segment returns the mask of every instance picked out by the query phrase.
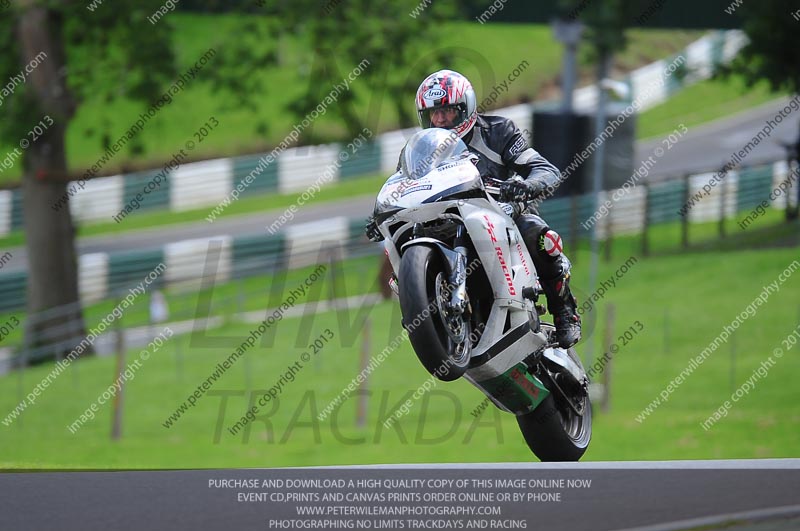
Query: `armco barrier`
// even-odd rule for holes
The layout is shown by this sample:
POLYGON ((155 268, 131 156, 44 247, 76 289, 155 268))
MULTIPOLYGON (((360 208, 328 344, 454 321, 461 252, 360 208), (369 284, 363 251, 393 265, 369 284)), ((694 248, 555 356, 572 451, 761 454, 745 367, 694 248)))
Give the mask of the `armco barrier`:
MULTIPOLYGON (((273 272, 276 267, 293 269, 310 265, 321 259, 328 250, 340 257, 351 256, 353 249, 367 244, 363 231, 367 212, 306 223, 290 224, 275 234, 229 236, 173 242, 161 248, 122 253, 95 253, 81 256, 79 262, 80 292, 85 302, 102 301, 139 278, 161 261, 169 267, 161 280, 164 286, 174 289, 196 290, 203 275, 213 269, 219 282, 273 272), (214 260, 214 268, 208 269, 206 262, 214 260)), ((680 176, 654 183, 640 183, 612 204, 607 214, 595 223, 600 236, 643 233, 651 225, 680 221, 686 224, 720 220, 721 215, 728 219, 750 210, 768 198, 771 191, 789 176, 789 168, 785 160, 731 172, 710 194, 693 204, 685 219, 678 213, 688 197, 701 190, 709 171, 693 176, 680 176)), ((570 239, 586 236, 592 227, 583 223, 594 215, 595 201, 590 194, 546 200, 540 205, 539 212, 553 228, 570 239)), ((24 308, 26 272, 0 272, 0 312, 24 308)), ((786 197, 796 198, 798 182, 796 178, 791 191, 771 202, 774 209, 786 208, 786 197)), ((602 193, 600 201, 615 194, 613 190, 602 193)), ((375 253, 380 252, 380 246, 371 246, 375 253)))
MULTIPOLYGON (((163 262, 168 267, 157 283, 159 288, 168 288, 174 291, 193 291, 199 288, 203 279, 213 271, 217 282, 273 273, 278 268, 297 268, 312 264, 333 254, 339 257, 351 256, 358 244, 366 245, 367 241, 363 236, 363 218, 353 220, 342 216, 319 223, 296 225, 285 231, 270 235, 226 236, 186 240, 170 243, 162 247, 127 252, 83 254, 79 260, 79 288, 83 303, 91 303, 112 298, 117 293, 136 283, 159 263, 163 262)), ((0 312, 24 309, 27 271, 0 272, 0 312)), ((379 252, 374 247, 369 252, 379 252)))

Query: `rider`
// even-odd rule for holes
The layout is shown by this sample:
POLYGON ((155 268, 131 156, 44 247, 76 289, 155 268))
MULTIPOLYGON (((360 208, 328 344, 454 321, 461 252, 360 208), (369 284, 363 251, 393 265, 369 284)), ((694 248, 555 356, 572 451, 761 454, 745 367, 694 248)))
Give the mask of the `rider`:
MULTIPOLYGON (((449 129, 461 137, 471 152, 478 156, 477 166, 484 179, 491 178, 504 181, 500 186, 501 200, 526 203, 543 194, 549 185, 556 187, 560 178, 559 170, 532 148, 512 121, 503 117, 483 115, 477 112, 476 95, 471 84, 465 76, 451 70, 440 70, 428 76, 417 89, 416 104, 421 128, 435 127, 449 129), (509 178, 512 171, 525 177, 523 181, 509 178)), ((573 345, 580 339, 581 326, 576 301, 569 288, 570 262, 561 250, 561 237, 539 216, 528 213, 519 215, 515 221, 520 230, 540 276, 540 283, 547 298, 549 311, 554 317, 557 341, 563 349, 573 345)), ((377 229, 374 219, 370 218, 366 228, 367 236, 375 242, 384 239, 377 229)))

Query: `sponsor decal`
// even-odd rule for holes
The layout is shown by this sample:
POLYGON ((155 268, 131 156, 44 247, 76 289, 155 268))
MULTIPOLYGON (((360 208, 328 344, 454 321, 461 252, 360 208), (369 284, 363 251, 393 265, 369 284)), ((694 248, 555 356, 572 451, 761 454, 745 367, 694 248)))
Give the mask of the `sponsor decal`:
POLYGON ((401 197, 405 196, 407 195, 418 191, 429 190, 432 188, 432 185, 421 185, 419 186, 414 186, 406 189, 401 192, 401 197))
POLYGON ((509 156, 514 157, 522 151, 523 151, 526 146, 526 141, 521 135, 509 149, 509 156))
POLYGON ((461 163, 459 162, 452 162, 454 163, 449 163, 442 166, 437 167, 436 170, 437 171, 441 172, 455 167, 459 165, 461 163))
POLYGON ((518 368, 514 368, 511 373, 512 379, 530 395, 534 398, 538 398, 539 389, 529 380, 525 376, 518 368))
MULTIPOLYGON (((495 250, 502 270, 507 283, 508 290, 510 295, 516 295, 516 294, 509 268, 504 258, 502 249, 499 245, 495 245, 495 250)), ((496 244, 498 243, 494 230, 494 226, 486 214, 484 214, 484 218, 487 224, 487 231, 492 242, 496 244)))
POLYGON ((531 273, 528 267, 521 244, 517 242, 517 249, 518 253, 526 274, 530 275, 531 273))
POLYGON ((426 91, 423 95, 424 99, 432 100, 436 100, 444 98, 448 94, 445 90, 438 86, 434 86, 426 91))

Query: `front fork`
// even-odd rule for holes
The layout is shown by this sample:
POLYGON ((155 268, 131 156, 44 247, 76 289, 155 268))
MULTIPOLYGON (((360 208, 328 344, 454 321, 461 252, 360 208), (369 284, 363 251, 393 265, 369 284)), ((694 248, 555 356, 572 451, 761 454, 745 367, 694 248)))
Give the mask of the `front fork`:
POLYGON ((451 298, 449 302, 450 310, 456 315, 462 315, 466 309, 468 304, 466 288, 467 272, 467 256, 468 252, 465 245, 464 230, 464 226, 459 224, 456 231, 455 242, 452 260, 453 264, 452 271, 449 281, 452 291, 451 298))

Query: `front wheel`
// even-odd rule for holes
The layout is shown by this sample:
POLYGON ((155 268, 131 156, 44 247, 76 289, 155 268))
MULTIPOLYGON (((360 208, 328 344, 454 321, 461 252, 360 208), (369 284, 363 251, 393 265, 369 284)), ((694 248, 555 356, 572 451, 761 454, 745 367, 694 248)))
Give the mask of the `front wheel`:
POLYGON ((456 380, 463 375, 469 365, 471 349, 470 322, 467 313, 458 315, 449 310, 448 302, 450 292, 447 272, 442 259, 433 248, 423 245, 416 245, 407 249, 402 257, 399 272, 399 297, 404 326, 408 332, 410 341, 420 361, 429 373, 444 381, 456 380))

